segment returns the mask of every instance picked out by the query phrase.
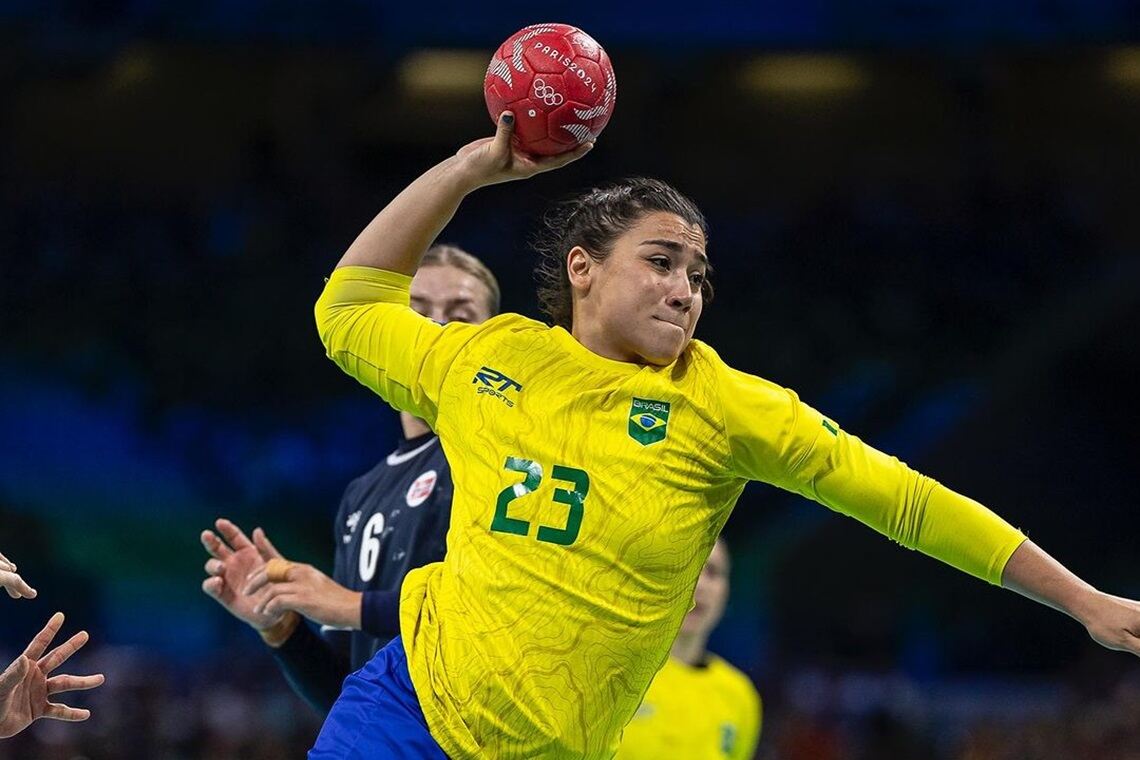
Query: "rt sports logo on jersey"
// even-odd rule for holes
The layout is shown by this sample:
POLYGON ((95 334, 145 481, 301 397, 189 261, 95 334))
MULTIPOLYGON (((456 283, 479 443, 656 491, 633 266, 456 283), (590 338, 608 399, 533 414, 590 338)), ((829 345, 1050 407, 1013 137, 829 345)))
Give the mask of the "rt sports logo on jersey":
POLYGON ((642 399, 634 397, 632 401, 628 426, 628 432, 631 437, 643 445, 648 445, 665 439, 667 435, 667 426, 671 408, 669 402, 642 399))
POLYGON ((472 384, 480 384, 477 393, 491 395, 497 397, 509 407, 514 407, 514 402, 505 394, 513 390, 516 394, 522 391, 522 386, 516 381, 495 369, 483 365, 473 376, 472 384))

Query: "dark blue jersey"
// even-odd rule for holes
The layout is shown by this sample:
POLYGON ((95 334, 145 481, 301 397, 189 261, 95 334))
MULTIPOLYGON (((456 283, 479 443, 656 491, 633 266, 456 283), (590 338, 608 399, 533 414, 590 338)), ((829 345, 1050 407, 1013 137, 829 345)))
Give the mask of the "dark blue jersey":
POLYGON ((272 651, 293 688, 317 708, 326 713, 339 694, 342 679, 365 664, 377 650, 398 634, 398 593, 404 577, 411 569, 443 559, 446 549, 446 535, 450 517, 453 487, 450 470, 437 437, 429 433, 402 442, 398 448, 367 473, 352 481, 344 492, 334 525, 335 557, 333 579, 351 590, 363 592, 361 631, 322 628, 320 637, 306 625, 300 625, 286 643, 272 651))
POLYGON ((450 470, 437 437, 427 434, 407 442, 367 473, 349 484, 342 499, 334 527, 336 550, 334 580, 352 590, 364 592, 362 630, 352 634, 352 662, 354 670, 364 665, 377 650, 398 634, 398 622, 381 619, 370 608, 376 592, 398 591, 409 570, 443 559, 446 549, 446 535, 450 517, 453 487, 450 470))

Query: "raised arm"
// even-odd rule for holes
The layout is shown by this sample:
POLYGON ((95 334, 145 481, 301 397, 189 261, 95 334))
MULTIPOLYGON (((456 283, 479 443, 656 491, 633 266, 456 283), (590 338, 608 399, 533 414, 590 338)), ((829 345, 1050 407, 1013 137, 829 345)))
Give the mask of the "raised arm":
POLYGON ((535 159, 512 148, 511 140, 515 119, 509 111, 500 116, 496 133, 493 137, 480 139, 463 147, 453 156, 436 165, 414 181, 390 202, 363 230, 341 258, 337 267, 364 266, 410 275, 416 272, 421 257, 452 217, 465 196, 480 187, 525 178, 566 165, 587 153, 593 143, 584 143, 574 150, 558 156, 535 159))

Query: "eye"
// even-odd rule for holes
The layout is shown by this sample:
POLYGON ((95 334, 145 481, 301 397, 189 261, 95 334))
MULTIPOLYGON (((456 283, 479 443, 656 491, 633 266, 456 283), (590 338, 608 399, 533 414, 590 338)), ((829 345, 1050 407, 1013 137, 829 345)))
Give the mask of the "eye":
POLYGON ((648 259, 653 265, 665 271, 668 270, 671 262, 667 256, 654 256, 648 259))
POLYGON ((690 280, 693 285, 699 287, 705 282, 705 275, 699 272, 695 272, 690 276, 690 280))

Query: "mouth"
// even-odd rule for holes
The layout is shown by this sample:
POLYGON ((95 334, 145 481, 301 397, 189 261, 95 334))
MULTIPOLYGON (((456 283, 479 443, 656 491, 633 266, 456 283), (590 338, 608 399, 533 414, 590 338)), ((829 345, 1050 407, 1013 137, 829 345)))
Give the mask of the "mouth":
POLYGON ((676 328, 684 332, 686 328, 676 322, 670 320, 664 319, 655 316, 652 318, 658 321, 676 328))

